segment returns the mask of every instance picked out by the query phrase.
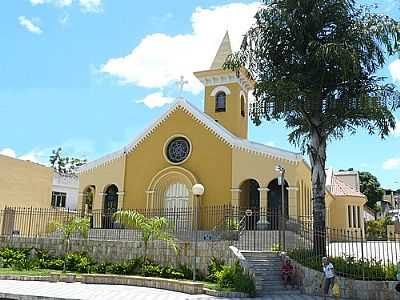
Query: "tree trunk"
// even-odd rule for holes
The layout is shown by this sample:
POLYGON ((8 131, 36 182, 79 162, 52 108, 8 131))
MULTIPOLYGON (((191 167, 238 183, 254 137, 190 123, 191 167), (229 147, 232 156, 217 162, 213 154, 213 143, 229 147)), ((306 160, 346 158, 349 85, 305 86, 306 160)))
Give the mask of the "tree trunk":
POLYGON ((322 134, 314 126, 311 130, 311 140, 309 146, 309 152, 311 167, 312 178, 313 218, 313 248, 316 255, 326 256, 326 229, 325 216, 326 212, 325 207, 325 198, 326 176, 325 170, 326 156, 326 137, 322 134))

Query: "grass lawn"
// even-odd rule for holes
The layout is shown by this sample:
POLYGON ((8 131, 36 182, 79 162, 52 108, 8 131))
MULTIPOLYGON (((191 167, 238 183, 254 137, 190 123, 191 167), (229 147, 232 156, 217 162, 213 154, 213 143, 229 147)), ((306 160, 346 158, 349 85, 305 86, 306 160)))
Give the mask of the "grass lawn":
POLYGON ((204 284, 204 287, 212 290, 224 291, 229 292, 233 292, 234 290, 235 289, 224 288, 220 288, 216 283, 204 282, 200 282, 204 284))
POLYGON ((50 273, 60 272, 61 273, 60 271, 48 270, 48 269, 28 270, 16 270, 9 268, 0 268, 0 275, 17 275, 36 276, 46 276, 50 275, 50 273))

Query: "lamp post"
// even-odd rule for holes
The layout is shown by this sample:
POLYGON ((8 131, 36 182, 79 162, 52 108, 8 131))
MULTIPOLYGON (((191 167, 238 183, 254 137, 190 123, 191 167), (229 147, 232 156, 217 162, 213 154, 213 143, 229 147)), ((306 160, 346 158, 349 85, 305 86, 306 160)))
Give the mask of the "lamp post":
POLYGON ((281 212, 282 210, 281 219, 282 224, 281 222, 282 239, 280 244, 281 244, 283 252, 285 249, 285 240, 286 222, 285 195, 285 168, 280 165, 275 166, 275 171, 277 171, 280 175, 281 195, 281 212))
POLYGON ((197 253, 198 233, 198 226, 199 220, 198 216, 199 210, 198 212, 199 204, 199 199, 204 193, 204 186, 201 184, 194 184, 192 188, 192 192, 195 197, 195 227, 195 236, 194 253, 193 274, 193 281, 197 280, 196 279, 197 258, 197 253))

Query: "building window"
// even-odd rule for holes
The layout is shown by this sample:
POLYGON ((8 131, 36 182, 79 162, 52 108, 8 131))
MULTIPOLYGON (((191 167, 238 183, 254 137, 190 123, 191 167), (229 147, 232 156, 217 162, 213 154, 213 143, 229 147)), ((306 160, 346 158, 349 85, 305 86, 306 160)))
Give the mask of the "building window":
POLYGON ((66 204, 66 198, 67 194, 63 192, 57 192, 53 191, 52 194, 51 206, 54 207, 60 207, 65 208, 66 204))
POLYGON ((218 112, 225 112, 226 110, 226 93, 222 91, 216 94, 216 102, 215 111, 218 112))
POLYGON ((352 206, 353 214, 353 227, 355 228, 357 227, 357 223, 356 212, 355 206, 352 206))
POLYGON ((351 218, 351 207, 349 204, 348 209, 348 225, 350 229, 352 227, 351 218))
POLYGON ((244 117, 245 117, 245 100, 243 96, 241 96, 241 116, 244 117))

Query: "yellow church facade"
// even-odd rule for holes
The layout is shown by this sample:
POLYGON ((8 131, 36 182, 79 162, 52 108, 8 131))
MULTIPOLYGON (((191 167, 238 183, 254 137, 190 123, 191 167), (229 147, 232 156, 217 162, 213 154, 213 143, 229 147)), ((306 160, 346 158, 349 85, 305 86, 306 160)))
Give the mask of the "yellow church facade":
MULTIPOLYGON (((79 172, 80 192, 80 207, 87 210, 120 209, 176 209, 192 208, 196 205, 191 186, 197 183, 204 185, 205 191, 201 198, 200 207, 208 207, 226 205, 240 208, 244 210, 248 208, 266 210, 281 209, 281 187, 276 170, 278 165, 285 169, 285 179, 284 186, 286 213, 290 218, 299 220, 312 215, 312 198, 310 168, 301 154, 284 150, 254 142, 248 140, 248 96, 253 84, 243 69, 237 74, 222 68, 223 63, 231 51, 229 36, 225 35, 209 70, 193 73, 205 85, 204 112, 182 98, 178 98, 165 113, 161 116, 130 144, 117 151, 85 165, 79 172)), ((337 228, 363 228, 362 220, 358 222, 356 227, 346 217, 362 219, 365 196, 359 193, 352 193, 352 188, 344 184, 347 189, 327 189, 326 204, 328 226, 337 228), (356 207, 356 215, 346 213, 349 205, 356 207)), ((216 224, 206 224, 206 217, 202 215, 200 227, 208 229, 216 224)), ((269 221, 259 218, 256 223, 263 225, 269 221)), ((342 182, 335 181, 333 187, 342 182)))

